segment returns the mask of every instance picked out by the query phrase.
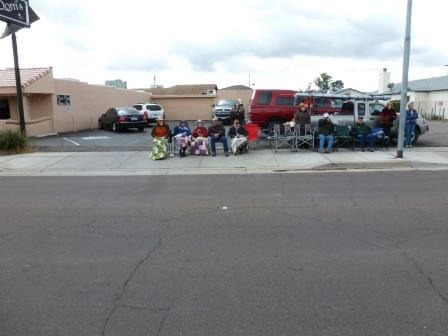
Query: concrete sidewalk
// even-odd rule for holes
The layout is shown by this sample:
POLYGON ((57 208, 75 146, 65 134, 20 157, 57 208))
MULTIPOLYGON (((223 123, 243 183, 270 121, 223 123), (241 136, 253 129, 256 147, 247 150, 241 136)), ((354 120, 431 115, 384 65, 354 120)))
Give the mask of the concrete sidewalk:
POLYGON ((51 153, 33 153, 20 155, 0 156, 0 176, 99 176, 158 175, 217 174, 272 173, 317 171, 384 170, 407 169, 443 170, 448 169, 448 146, 437 148, 416 148, 405 151, 405 159, 395 159, 395 151, 355 152, 344 150, 329 154, 323 154, 307 151, 291 152, 287 150, 281 150, 277 153, 269 149, 256 149, 245 155, 224 157, 221 152, 215 157, 206 157, 190 156, 185 158, 171 157, 165 160, 155 161, 149 159, 148 152, 135 151, 125 152, 73 152, 51 153))

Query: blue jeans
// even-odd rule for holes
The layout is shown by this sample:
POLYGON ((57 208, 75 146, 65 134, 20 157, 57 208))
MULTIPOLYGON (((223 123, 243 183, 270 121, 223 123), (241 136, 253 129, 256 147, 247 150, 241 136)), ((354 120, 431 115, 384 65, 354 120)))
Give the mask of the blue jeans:
POLYGON ((333 135, 326 135, 320 134, 319 137, 319 150, 322 152, 324 148, 325 142, 328 141, 328 145, 327 147, 328 151, 331 151, 333 147, 333 143, 334 139, 333 135))
POLYGON ((405 133, 406 138, 405 139, 405 145, 412 145, 412 136, 414 132, 416 124, 406 124, 405 133))
POLYGON ((358 136, 357 134, 357 139, 361 147, 365 147, 365 143, 368 141, 370 149, 374 147, 375 137, 375 135, 373 134, 359 134, 358 136))
POLYGON ((221 142, 222 143, 224 148, 224 152, 227 153, 228 151, 228 144, 226 136, 217 137, 213 136, 211 137, 210 138, 211 152, 214 153, 216 153, 216 144, 217 142, 221 142))

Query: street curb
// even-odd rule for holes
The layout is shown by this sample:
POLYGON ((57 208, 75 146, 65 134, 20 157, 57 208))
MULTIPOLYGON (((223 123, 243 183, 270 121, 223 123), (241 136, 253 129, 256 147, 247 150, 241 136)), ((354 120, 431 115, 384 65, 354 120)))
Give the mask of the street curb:
MULTIPOLYGON (((19 176, 64 177, 71 176, 75 177, 115 176, 175 176, 198 175, 216 175, 275 174, 312 173, 365 172, 398 171, 408 171, 431 170, 431 166, 420 166, 409 161, 403 160, 398 161, 383 161, 361 162, 341 162, 314 166, 290 167, 265 167, 255 168, 241 167, 219 168, 187 168, 179 169, 167 168, 145 169, 91 169, 87 170, 83 169, 50 169, 30 171, 31 170, 0 170, 0 176, 19 176)), ((435 167, 435 170, 448 170, 448 165, 435 167)))

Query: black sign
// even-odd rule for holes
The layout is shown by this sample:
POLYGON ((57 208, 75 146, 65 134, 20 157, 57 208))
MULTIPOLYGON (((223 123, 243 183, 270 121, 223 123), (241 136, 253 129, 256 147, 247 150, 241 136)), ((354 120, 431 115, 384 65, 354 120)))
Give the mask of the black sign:
POLYGON ((29 17, 29 8, 28 1, 24 0, 0 0, 0 20, 11 23, 21 26, 30 26, 29 17))

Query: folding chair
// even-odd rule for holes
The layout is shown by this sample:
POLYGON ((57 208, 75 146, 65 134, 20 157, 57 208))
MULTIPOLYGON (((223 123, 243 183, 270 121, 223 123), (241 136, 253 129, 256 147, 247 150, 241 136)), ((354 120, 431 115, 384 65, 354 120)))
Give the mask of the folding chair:
POLYGON ((334 150, 336 151, 341 147, 345 147, 343 146, 349 145, 354 152, 355 139, 352 135, 350 126, 346 125, 336 125, 335 133, 334 150))
POLYGON ((314 151, 315 144, 314 137, 315 137, 314 132, 310 124, 306 124, 302 125, 297 124, 295 125, 296 143, 296 149, 303 148, 307 148, 313 151, 314 151))
POLYGON ((285 125, 282 132, 282 128, 280 124, 275 124, 273 130, 273 138, 275 145, 275 151, 277 152, 279 147, 283 145, 290 148, 293 151, 297 151, 296 142, 296 137, 295 133, 289 124, 285 125))

